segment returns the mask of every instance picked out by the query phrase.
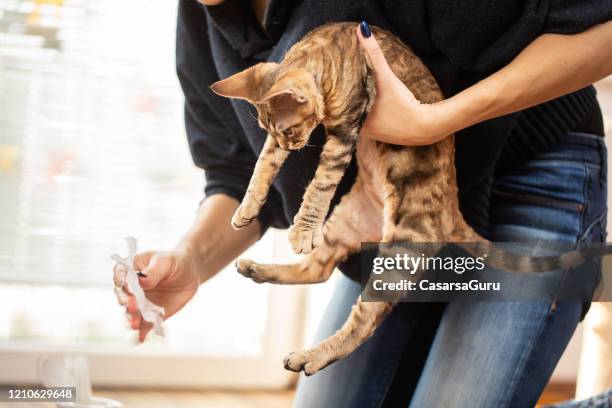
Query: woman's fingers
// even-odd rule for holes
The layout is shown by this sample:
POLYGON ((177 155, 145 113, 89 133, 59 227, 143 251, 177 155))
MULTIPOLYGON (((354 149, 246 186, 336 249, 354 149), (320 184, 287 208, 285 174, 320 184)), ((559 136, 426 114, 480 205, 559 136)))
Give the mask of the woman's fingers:
MULTIPOLYGON (((131 328, 139 332, 138 337, 139 341, 143 343, 153 325, 143 319, 137 305, 135 296, 129 290, 127 283, 127 270, 123 265, 117 264, 113 267, 113 279, 115 286, 115 293, 119 304, 125 307, 127 320, 131 328)), ((138 277, 143 289, 147 289, 155 287, 162 279, 166 277, 171 270, 171 263, 164 257, 155 257, 153 252, 145 252, 137 255, 134 261, 134 268, 137 272, 142 271, 143 276, 138 277)))
POLYGON ((117 298, 118 303, 122 306, 126 306, 128 302, 130 296, 134 296, 127 293, 121 288, 115 287, 115 294, 117 298))
POLYGON ((128 320, 131 328, 135 330, 140 330, 143 324, 146 323, 143 319, 137 306, 135 298, 132 294, 128 299, 126 306, 126 311, 128 316, 128 320))
POLYGON ((118 264, 115 264, 113 268, 113 277, 114 285, 117 287, 122 287, 125 285, 127 276, 127 272, 126 268, 122 265, 118 264))
POLYGON ((394 75, 386 60, 382 51, 379 45, 371 31, 367 22, 363 21, 359 25, 357 29, 357 34, 359 42, 369 56, 372 67, 377 78, 382 75, 383 77, 387 75, 394 75))
POLYGON ((136 314, 134 315, 130 314, 131 318, 130 323, 131 328, 138 331, 142 323, 142 318, 140 314, 136 314))
POLYGON ((170 274, 172 273, 174 267, 173 260, 171 257, 161 254, 157 254, 152 257, 145 268, 140 269, 143 276, 139 276, 139 283, 144 290, 149 290, 155 288, 159 282, 166 278, 170 274))
POLYGON ((126 310, 131 314, 138 314, 140 313, 138 309, 135 297, 133 295, 128 297, 128 301, 126 306, 126 310))
MULTIPOLYGON (((113 267, 113 280, 116 287, 122 288, 129 294, 129 289, 127 285, 127 269, 122 265, 117 263, 113 267)), ((142 271, 147 268, 152 257, 154 253, 152 252, 145 252, 136 255, 134 262, 134 268, 136 272, 142 271)))
POLYGON ((153 324, 143 320, 141 320, 139 328, 139 341, 143 343, 146 338, 147 334, 152 330, 153 324))

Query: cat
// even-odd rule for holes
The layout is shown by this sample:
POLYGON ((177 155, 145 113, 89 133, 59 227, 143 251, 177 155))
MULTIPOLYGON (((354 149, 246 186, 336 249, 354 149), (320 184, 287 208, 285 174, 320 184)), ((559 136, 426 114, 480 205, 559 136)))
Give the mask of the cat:
MULTIPOLYGON (((362 124, 377 93, 370 61, 357 40, 355 23, 330 23, 313 30, 289 50, 281 63, 261 63, 211 85, 211 89, 221 96, 244 99, 257 107, 259 126, 269 131, 245 195, 230 224, 237 229, 245 227, 257 216, 266 199, 272 181, 291 151, 303 148, 308 142, 312 131, 321 123, 325 128, 326 139, 316 172, 304 195, 302 204, 289 231, 289 239, 295 253, 307 254, 299 263, 284 265, 259 264, 242 258, 235 263, 239 272, 255 281, 288 284, 319 283, 328 279, 336 266, 350 255, 360 251, 362 242, 474 242, 484 244, 487 251, 496 251, 499 266, 512 270, 542 271, 576 263, 584 257, 576 251, 560 257, 531 258, 524 256, 506 256, 473 230, 465 221, 459 209, 455 164, 454 135, 428 146, 409 147, 387 144, 359 137, 362 124), (357 158, 358 175, 349 193, 344 196, 326 221, 331 199, 354 154, 357 158)), ((368 338, 397 301, 368 302, 359 297, 343 327, 333 335, 310 349, 289 354, 284 361, 285 368, 311 375, 353 351, 368 338)), ((411 49, 388 31, 372 26, 372 30, 392 70, 421 103, 431 104, 443 100, 443 95, 431 73, 411 49)))

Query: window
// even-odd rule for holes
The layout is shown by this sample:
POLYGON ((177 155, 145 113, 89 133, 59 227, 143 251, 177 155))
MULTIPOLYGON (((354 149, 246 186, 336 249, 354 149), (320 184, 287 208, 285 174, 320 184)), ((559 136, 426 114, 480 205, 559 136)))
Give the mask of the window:
MULTIPOLYGON (((21 372, 0 370, 0 382, 32 378, 34 364, 23 364, 41 353, 83 351, 92 355, 93 379, 106 384, 152 384, 163 381, 156 371, 164 368, 155 360, 171 358, 200 373, 197 379, 192 371, 174 376, 177 385, 240 383, 240 372, 245 374, 245 384, 281 384, 289 378, 279 366, 282 356, 296 346, 300 338, 291 335, 293 326, 299 327, 300 289, 256 285, 229 269, 204 285, 186 309, 166 323, 168 335, 164 341, 154 341, 134 349, 133 338, 112 292, 111 253, 126 254, 124 236, 136 236, 142 249, 170 249, 193 220, 204 182, 201 172, 192 165, 184 133, 182 99, 174 68, 176 0, 107 0, 98 2, 82 0, 0 0, 0 360, 21 372), (274 374, 264 379, 260 374, 269 367, 274 374), (130 364, 140 358, 138 370, 130 364)), ((250 251, 254 258, 271 261, 288 257, 284 234, 271 233, 250 251)))

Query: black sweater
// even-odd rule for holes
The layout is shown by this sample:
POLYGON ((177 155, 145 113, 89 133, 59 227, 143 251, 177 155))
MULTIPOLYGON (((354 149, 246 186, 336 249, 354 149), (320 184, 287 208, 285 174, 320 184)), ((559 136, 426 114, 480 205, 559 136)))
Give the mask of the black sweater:
MULTIPOLYGON (((185 122, 190 149, 195 164, 205 170, 207 196, 219 193, 242 199, 266 135, 257 125, 255 109, 244 101, 228 100, 215 95, 208 88, 210 84, 261 61, 280 61, 287 50, 313 28, 331 21, 366 21, 392 31, 411 47, 429 68, 448 98, 506 65, 540 34, 547 33, 576 33, 612 18, 612 0, 528 0, 524 1, 448 0, 375 1, 359 0, 309 0, 295 1, 271 0, 261 27, 255 19, 249 0, 229 0, 218 6, 205 7, 193 0, 180 0, 177 30, 177 71, 185 96, 185 122)), ((459 132, 456 139, 457 151, 456 155, 461 208, 468 222, 485 235, 488 227, 490 184, 497 165, 510 165, 529 158, 554 146, 560 136, 578 126, 597 103, 594 87, 587 88, 531 109, 485 122, 459 132)), ((314 174, 324 139, 322 129, 316 129, 310 143, 316 146, 292 153, 279 173, 260 218, 264 226, 286 228, 299 208, 304 191, 314 174)), ((348 191, 355 177, 357 167, 353 162, 340 184, 333 205, 348 191)), ((354 260, 341 269, 352 275, 356 270, 354 260)))

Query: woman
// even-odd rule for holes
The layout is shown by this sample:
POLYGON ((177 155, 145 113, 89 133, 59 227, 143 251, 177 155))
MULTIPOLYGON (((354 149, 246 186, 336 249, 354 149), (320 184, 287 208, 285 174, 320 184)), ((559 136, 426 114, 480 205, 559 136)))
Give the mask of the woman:
MULTIPOLYGON (((260 61, 279 61, 288 48, 313 28, 330 21, 358 21, 364 18, 397 34, 425 61, 449 99, 434 105, 420 105, 389 70, 366 23, 357 35, 374 63, 378 95, 361 135, 389 142, 413 145, 432 143, 457 131, 457 161, 462 211, 469 223, 490 239, 500 241, 551 239, 572 242, 604 240, 606 212, 605 155, 601 117, 593 88, 586 86, 610 73, 612 33, 610 2, 580 1, 498 3, 474 0, 461 2, 321 1, 204 1, 206 8, 191 0, 179 2, 177 41, 177 70, 186 99, 186 129, 194 162, 206 171, 206 196, 194 225, 173 251, 144 253, 137 256, 136 267, 146 275, 140 280, 150 299, 166 308, 168 317, 180 310, 200 285, 252 244, 268 226, 287 227, 300 205, 304 189, 315 170, 323 135, 318 130, 310 141, 317 146, 290 157, 279 174, 258 222, 238 232, 231 230, 229 220, 242 197, 265 138, 248 104, 215 97, 207 86, 260 61)), ((422 304, 405 303, 396 308, 371 339, 351 355, 300 383, 295 404, 300 407, 376 407, 380 406, 449 407, 533 406, 583 313, 582 303, 506 303, 422 304)), ((318 335, 326 337, 343 322, 359 291, 359 285, 346 277, 337 288, 318 335)), ((143 341, 150 328, 138 314, 132 296, 119 293, 120 302, 126 305, 133 325, 143 341)), ((357 170, 352 165, 339 188, 335 201, 349 189, 357 170)), ((359 275, 355 257, 340 268, 349 276, 359 275)), ((592 291, 596 280, 584 283, 592 291)))

